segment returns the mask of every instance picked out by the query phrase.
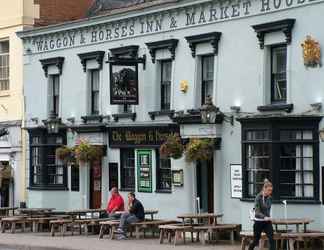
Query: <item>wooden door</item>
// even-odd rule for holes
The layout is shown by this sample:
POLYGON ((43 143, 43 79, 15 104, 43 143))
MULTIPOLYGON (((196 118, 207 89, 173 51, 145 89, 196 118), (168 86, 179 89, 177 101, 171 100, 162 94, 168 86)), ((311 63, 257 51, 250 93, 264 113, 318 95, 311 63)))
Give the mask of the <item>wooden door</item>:
POLYGON ((90 207, 91 209, 100 208, 101 206, 101 193, 102 185, 101 181, 102 173, 101 161, 96 161, 92 163, 90 171, 90 207))
POLYGON ((213 213, 214 211, 214 173, 213 160, 209 160, 211 161, 201 161, 197 162, 196 169, 196 173, 197 193, 197 197, 199 197, 200 203, 200 211, 203 212, 213 213))

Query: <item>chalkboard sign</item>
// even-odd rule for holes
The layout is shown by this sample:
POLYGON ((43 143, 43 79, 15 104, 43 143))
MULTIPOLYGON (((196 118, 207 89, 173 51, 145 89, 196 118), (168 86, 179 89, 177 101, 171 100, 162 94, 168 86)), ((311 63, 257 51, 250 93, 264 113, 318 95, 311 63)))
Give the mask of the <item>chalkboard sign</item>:
POLYGON ((138 192, 144 192, 151 193, 152 191, 152 151, 150 150, 138 150, 137 153, 137 174, 138 192))

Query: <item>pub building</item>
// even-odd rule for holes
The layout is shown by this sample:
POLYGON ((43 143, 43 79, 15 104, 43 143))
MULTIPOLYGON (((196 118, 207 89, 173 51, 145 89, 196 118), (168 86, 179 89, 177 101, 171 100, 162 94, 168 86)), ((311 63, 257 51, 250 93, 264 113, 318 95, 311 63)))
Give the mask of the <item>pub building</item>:
POLYGON ((105 10, 105 5, 91 11, 87 19, 41 28, 26 30, 17 34, 24 41, 24 86, 26 105, 26 128, 29 133, 27 186, 28 206, 67 209, 105 207, 111 186, 118 186, 125 198, 128 191, 134 191, 147 209, 158 209, 161 218, 173 218, 178 214, 189 212, 208 212, 223 213, 223 223, 241 223, 244 229, 250 228, 249 211, 265 177, 274 183, 273 216, 279 218, 284 216, 283 200, 287 200, 289 217, 313 217, 312 229, 323 229, 324 219, 323 175, 324 171, 324 127, 322 106, 324 97, 324 70, 321 66, 320 52, 324 39, 321 22, 324 5, 323 0, 249 0, 228 2, 209 0, 165 1, 151 1, 113 10, 105 10), (159 147, 171 134, 180 135, 184 145, 193 138, 213 138, 212 160, 188 162, 185 157, 176 160, 160 158, 159 147), (55 149, 62 145, 75 146, 82 139, 93 145, 101 145, 105 150, 104 157, 91 166, 87 163, 77 167, 67 167, 55 158, 55 149))

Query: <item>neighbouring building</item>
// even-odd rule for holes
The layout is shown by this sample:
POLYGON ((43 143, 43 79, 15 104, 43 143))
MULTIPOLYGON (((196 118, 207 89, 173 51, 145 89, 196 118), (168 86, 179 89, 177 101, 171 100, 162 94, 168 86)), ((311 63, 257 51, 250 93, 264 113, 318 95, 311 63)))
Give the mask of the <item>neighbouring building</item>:
POLYGON ((17 37, 16 32, 25 30, 31 27, 56 23, 69 20, 79 19, 85 15, 93 1, 89 0, 77 1, 80 3, 71 3, 67 4, 66 1, 30 0, 14 0, 12 1, 4 1, 0 9, 0 127, 2 132, 0 139, 0 184, 0 206, 18 206, 20 201, 25 201, 26 197, 25 154, 25 132, 20 129, 24 126, 24 108, 23 85, 23 42, 17 37))
POLYGON ((324 5, 323 0, 249 0, 228 2, 212 0, 180 0, 176 1, 146 1, 122 8, 105 10, 104 0, 96 2, 87 19, 17 32, 24 45, 24 90, 26 110, 26 128, 29 132, 26 163, 28 170, 28 207, 53 207, 65 209, 105 207, 110 187, 117 185, 126 197, 127 191, 134 191, 146 208, 159 209, 160 218, 173 218, 179 213, 203 211, 224 213, 223 222, 242 223, 243 229, 250 228, 249 211, 253 206, 253 198, 260 190, 264 179, 268 177, 274 184, 273 217, 284 217, 283 199, 288 201, 289 217, 313 217, 313 229, 324 229, 323 183, 324 145, 318 133, 324 127, 322 106, 324 95, 324 70, 319 59, 321 46, 324 42, 321 21, 324 5), (213 138, 212 160, 188 162, 184 157, 177 160, 160 158, 159 148, 169 134, 179 134, 185 144, 193 138, 213 138), (81 138, 106 149, 101 161, 70 168, 56 158, 55 150, 62 145, 72 146, 79 143, 81 138), (56 132, 46 128, 48 124, 60 125, 56 132), (215 105, 211 105, 209 95, 215 105))

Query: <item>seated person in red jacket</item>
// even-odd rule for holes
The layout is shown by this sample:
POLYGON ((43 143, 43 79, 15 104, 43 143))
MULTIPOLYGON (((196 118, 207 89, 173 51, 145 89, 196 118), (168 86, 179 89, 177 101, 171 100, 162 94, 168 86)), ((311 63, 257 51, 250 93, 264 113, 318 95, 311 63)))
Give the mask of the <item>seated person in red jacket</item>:
POLYGON ((119 218, 121 215, 121 213, 115 213, 118 212, 124 212, 124 201, 123 197, 119 194, 118 189, 115 187, 114 186, 111 190, 111 196, 109 201, 107 205, 106 212, 106 217, 113 218, 119 218))

